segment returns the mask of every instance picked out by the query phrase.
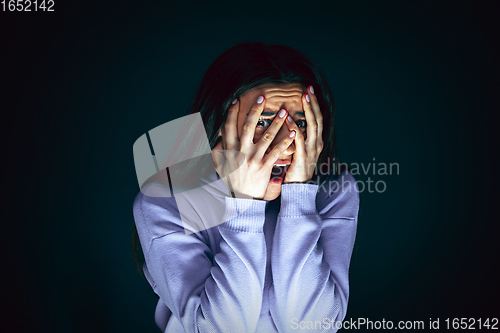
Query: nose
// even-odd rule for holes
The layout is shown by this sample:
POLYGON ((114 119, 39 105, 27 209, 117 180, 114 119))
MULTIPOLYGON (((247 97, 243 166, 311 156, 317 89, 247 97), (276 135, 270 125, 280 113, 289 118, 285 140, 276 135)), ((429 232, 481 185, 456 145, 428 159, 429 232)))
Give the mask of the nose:
MULTIPOLYGON (((276 135, 274 139, 268 148, 266 152, 266 154, 270 153, 283 139, 291 133, 288 128, 286 124, 283 124, 282 126, 276 135)), ((289 156, 293 154, 295 151, 295 147, 294 140, 287 148, 283 153, 281 157, 289 156)), ((282 159, 286 159, 288 158, 284 158, 282 159)))

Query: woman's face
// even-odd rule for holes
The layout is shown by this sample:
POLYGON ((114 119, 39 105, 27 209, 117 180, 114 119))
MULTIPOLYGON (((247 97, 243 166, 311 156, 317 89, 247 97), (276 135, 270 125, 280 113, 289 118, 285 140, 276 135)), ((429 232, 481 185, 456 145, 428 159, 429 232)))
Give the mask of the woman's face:
MULTIPOLYGON (((281 109, 286 109, 289 115, 294 119, 306 139, 306 123, 301 98, 307 91, 305 87, 297 83, 280 85, 268 84, 260 86, 250 90, 239 97, 240 105, 237 123, 238 137, 241 138, 242 129, 248 114, 259 95, 263 95, 266 100, 266 104, 256 128, 253 142, 255 143, 260 139, 281 109)), ((281 191, 281 183, 275 184, 269 183, 263 200, 273 200, 278 197, 281 191)), ((270 152, 289 132, 287 125, 283 124, 275 138, 267 150, 266 154, 270 152)), ((279 159, 284 160, 291 161, 295 150, 295 145, 293 142, 283 153, 279 159)))

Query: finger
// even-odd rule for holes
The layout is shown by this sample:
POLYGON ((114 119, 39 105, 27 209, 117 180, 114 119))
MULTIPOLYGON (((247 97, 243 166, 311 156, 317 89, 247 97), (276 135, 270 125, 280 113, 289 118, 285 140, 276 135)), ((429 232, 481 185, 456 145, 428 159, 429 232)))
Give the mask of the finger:
POLYGON ((294 140, 294 138, 297 133, 296 131, 291 131, 288 135, 284 137, 280 143, 274 147, 272 151, 266 156, 264 157, 263 162, 266 167, 272 167, 275 162, 279 159, 279 157, 283 155, 283 153, 290 145, 294 140))
POLYGON ((242 146, 250 146, 253 142, 255 131, 256 126, 265 105, 265 99, 263 95, 260 95, 252 107, 248 114, 243 126, 241 137, 240 141, 242 146))
POLYGON ((212 150, 212 155, 214 162, 215 168, 216 170, 219 174, 220 176, 220 171, 219 167, 223 164, 223 153, 224 149, 223 148, 222 141, 219 141, 214 147, 212 150))
POLYGON ((222 145, 222 140, 218 141, 216 145, 213 147, 212 151, 214 150, 221 151, 219 150, 224 150, 223 143, 222 145))
POLYGON ((270 145, 273 141, 282 126, 285 121, 287 115, 287 111, 285 109, 281 109, 278 114, 274 119, 272 123, 262 136, 260 140, 256 143, 258 147, 257 153, 256 153, 261 160, 270 145))
POLYGON ((288 116, 286 121, 289 131, 295 131, 296 133, 294 138, 296 150, 295 150, 294 154, 296 158, 300 159, 304 157, 306 153, 305 148, 304 135, 291 116, 288 116))
POLYGON ((305 94, 302 98, 302 102, 306 120, 307 125, 306 129, 307 137, 305 141, 305 145, 310 152, 316 147, 318 131, 317 130, 317 123, 314 112, 311 105, 311 97, 310 99, 311 94, 305 94), (310 97, 308 102, 307 97, 310 97))
POLYGON ((240 104, 237 98, 235 103, 230 106, 225 124, 224 124, 222 133, 224 144, 224 149, 229 150, 234 149, 237 145, 238 141, 237 124, 237 119, 239 111, 239 106, 240 104))
POLYGON ((318 139, 320 139, 322 144, 323 121, 323 116, 321 112, 317 98, 313 86, 309 86, 308 88, 310 100, 310 104, 314 113, 316 119, 318 135, 318 139))

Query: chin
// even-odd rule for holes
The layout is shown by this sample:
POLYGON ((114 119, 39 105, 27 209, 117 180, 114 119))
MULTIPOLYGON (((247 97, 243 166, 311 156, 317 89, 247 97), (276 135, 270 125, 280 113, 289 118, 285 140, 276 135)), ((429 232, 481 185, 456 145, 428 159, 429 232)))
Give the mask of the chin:
POLYGON ((268 201, 274 200, 275 199, 280 195, 281 191, 281 184, 268 184, 268 186, 266 190, 266 193, 263 199, 263 200, 268 201))

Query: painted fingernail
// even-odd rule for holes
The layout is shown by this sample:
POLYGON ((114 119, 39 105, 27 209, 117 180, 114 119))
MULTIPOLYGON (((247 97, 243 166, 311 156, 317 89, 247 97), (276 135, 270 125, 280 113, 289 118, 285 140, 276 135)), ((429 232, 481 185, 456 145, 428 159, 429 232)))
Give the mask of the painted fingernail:
POLYGON ((237 99, 236 98, 230 103, 234 105, 235 103, 236 105, 237 99))
POLYGON ((280 117, 278 118, 283 118, 285 116, 286 112, 286 111, 285 109, 281 109, 281 110, 278 115, 280 117))
POLYGON ((291 116, 288 116, 287 119, 287 121, 291 123, 292 121, 293 123, 293 120, 291 116))
POLYGON ((309 89, 312 94, 316 94, 314 92, 314 90, 313 86, 310 86, 309 89))
POLYGON ((257 104, 261 104, 263 102, 264 98, 264 96, 260 95, 257 100, 257 104))
POLYGON ((296 132, 294 131, 296 130, 292 130, 292 131, 289 135, 290 138, 294 137, 296 132))
POLYGON ((307 102, 310 102, 310 98, 308 94, 306 94, 305 97, 307 102))

